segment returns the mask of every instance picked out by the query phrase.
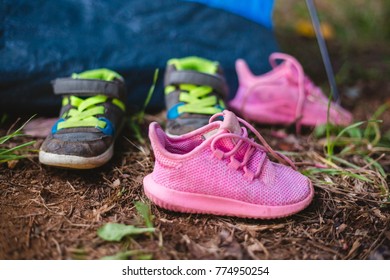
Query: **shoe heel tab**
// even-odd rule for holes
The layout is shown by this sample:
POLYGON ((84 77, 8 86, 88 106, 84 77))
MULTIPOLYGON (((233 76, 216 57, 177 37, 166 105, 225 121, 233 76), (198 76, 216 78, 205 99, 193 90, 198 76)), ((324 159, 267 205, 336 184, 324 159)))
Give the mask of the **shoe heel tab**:
POLYGON ((272 68, 276 68, 280 65, 286 63, 296 65, 300 65, 299 61, 294 57, 291 55, 285 53, 275 52, 269 56, 269 62, 272 67, 272 68))
POLYGON ((237 59, 235 64, 236 70, 237 75, 240 83, 245 83, 253 79, 254 78, 254 74, 251 71, 248 65, 245 60, 241 59, 237 59))
POLYGON ((162 128, 161 127, 159 124, 160 123, 155 122, 151 122, 149 126, 149 128, 148 135, 152 143, 153 143, 153 139, 154 140, 158 140, 157 130, 162 128), (157 136, 157 139, 156 138, 157 136))
POLYGON ((149 133, 148 133, 151 144, 153 148, 154 149, 158 149, 160 150, 164 148, 166 143, 165 139, 166 137, 164 130, 161 127, 157 122, 152 122, 149 126, 149 133))

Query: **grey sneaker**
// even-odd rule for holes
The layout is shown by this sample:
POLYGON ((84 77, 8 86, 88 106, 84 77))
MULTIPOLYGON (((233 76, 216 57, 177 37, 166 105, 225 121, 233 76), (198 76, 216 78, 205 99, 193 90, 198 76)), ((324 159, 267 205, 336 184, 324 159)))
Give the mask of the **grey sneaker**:
POLYGON ((89 169, 98 167, 104 164, 110 160, 113 154, 114 141, 123 123, 125 114, 125 104, 126 90, 123 78, 117 73, 107 69, 95 69, 78 74, 74 74, 69 78, 60 78, 53 81, 54 93, 63 96, 60 114, 60 118, 53 127, 51 133, 45 140, 40 148, 39 157, 39 161, 43 164, 61 167, 79 169, 89 169))
POLYGON ((211 61, 197 57, 187 57, 179 59, 170 59, 167 64, 164 82, 165 86, 165 99, 167 110, 167 120, 166 133, 170 135, 181 135, 190 132, 207 124, 211 115, 221 112, 225 109, 225 105, 224 101, 228 95, 228 87, 223 75, 223 71, 218 62, 211 61))

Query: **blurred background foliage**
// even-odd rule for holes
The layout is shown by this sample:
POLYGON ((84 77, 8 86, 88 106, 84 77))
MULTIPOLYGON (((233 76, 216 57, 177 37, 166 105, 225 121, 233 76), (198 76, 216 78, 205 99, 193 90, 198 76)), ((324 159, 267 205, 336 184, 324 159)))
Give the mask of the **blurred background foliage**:
MULTIPOLYGON (((387 84, 387 78, 390 74, 390 0, 345 0, 341 1, 331 0, 314 0, 321 23, 326 37, 331 59, 334 69, 336 80, 342 91, 363 93, 368 87, 371 95, 373 91, 378 91, 376 95, 385 98, 390 97, 387 84)), ((315 37, 314 31, 306 30, 312 28, 310 17, 305 0, 276 0, 273 17, 274 21, 274 29, 277 35, 281 50, 296 56, 312 79, 327 90, 328 85, 319 50, 315 37)))
MULTIPOLYGON (((321 22, 329 24, 333 33, 333 39, 342 42, 344 46, 355 45, 363 45, 374 41, 378 43, 387 43, 390 39, 390 1, 386 0, 326 0, 316 0, 315 2, 321 22)), ((297 22, 304 20, 310 21, 310 17, 304 0, 275 0, 274 20, 275 28, 291 31, 296 31, 297 22)))

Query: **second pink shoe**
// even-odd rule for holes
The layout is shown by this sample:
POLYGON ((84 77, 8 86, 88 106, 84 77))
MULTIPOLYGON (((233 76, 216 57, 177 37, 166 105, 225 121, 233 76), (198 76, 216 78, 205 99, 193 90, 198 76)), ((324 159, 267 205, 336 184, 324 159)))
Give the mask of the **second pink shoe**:
POLYGON ((287 216, 299 212, 309 205, 312 200, 314 192, 310 180, 298 172, 291 160, 273 150, 253 127, 245 121, 235 116, 232 112, 226 110, 211 117, 209 124, 192 132, 176 137, 168 137, 156 121, 150 125, 149 136, 155 156, 155 163, 153 172, 144 178, 144 189, 147 196, 160 207, 179 212, 200 213, 267 219, 287 216), (248 137, 248 129, 257 136, 262 145, 257 143, 248 137), (268 154, 274 158, 283 164, 276 163, 270 160, 268 154))
MULTIPOLYGON (((300 63, 293 57, 289 55, 281 53, 273 53, 270 57, 270 63, 273 68, 273 70, 263 75, 255 76, 250 70, 245 61, 240 59, 236 61, 236 70, 239 81, 239 88, 235 97, 229 104, 230 108, 241 115, 250 120, 265 124, 273 124, 288 125, 296 123, 298 131, 301 125, 310 126, 315 126, 327 123, 328 98, 324 94, 319 87, 315 86, 311 80, 306 76, 300 63), (282 63, 278 65, 276 61, 281 59, 282 63)), ((346 126, 352 122, 352 117, 350 113, 334 102, 331 102, 329 118, 330 122, 335 125, 346 126)))

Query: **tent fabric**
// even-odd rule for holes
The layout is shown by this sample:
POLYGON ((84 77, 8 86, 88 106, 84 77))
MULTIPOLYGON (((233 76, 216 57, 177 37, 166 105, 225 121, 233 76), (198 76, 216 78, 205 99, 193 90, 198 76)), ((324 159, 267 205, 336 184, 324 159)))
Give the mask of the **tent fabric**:
POLYGON ((61 104, 59 96, 54 95, 50 82, 58 77, 66 77, 74 73, 96 68, 108 68, 118 72, 125 78, 128 91, 128 107, 132 110, 136 110, 142 106, 152 82, 154 70, 160 68, 158 84, 149 106, 153 110, 164 109, 164 97, 162 85, 165 63, 169 58, 195 55, 219 61, 225 70, 231 94, 235 92, 237 85, 234 63, 237 58, 244 58, 257 74, 269 71, 268 58, 270 53, 277 51, 278 47, 272 30, 237 14, 198 3, 175 0, 158 0, 154 1, 134 0, 127 1, 117 0, 65 0, 49 1, 5 0, 3 7, 5 11, 4 23, 0 35, 0 112, 18 112, 56 115, 61 104))

